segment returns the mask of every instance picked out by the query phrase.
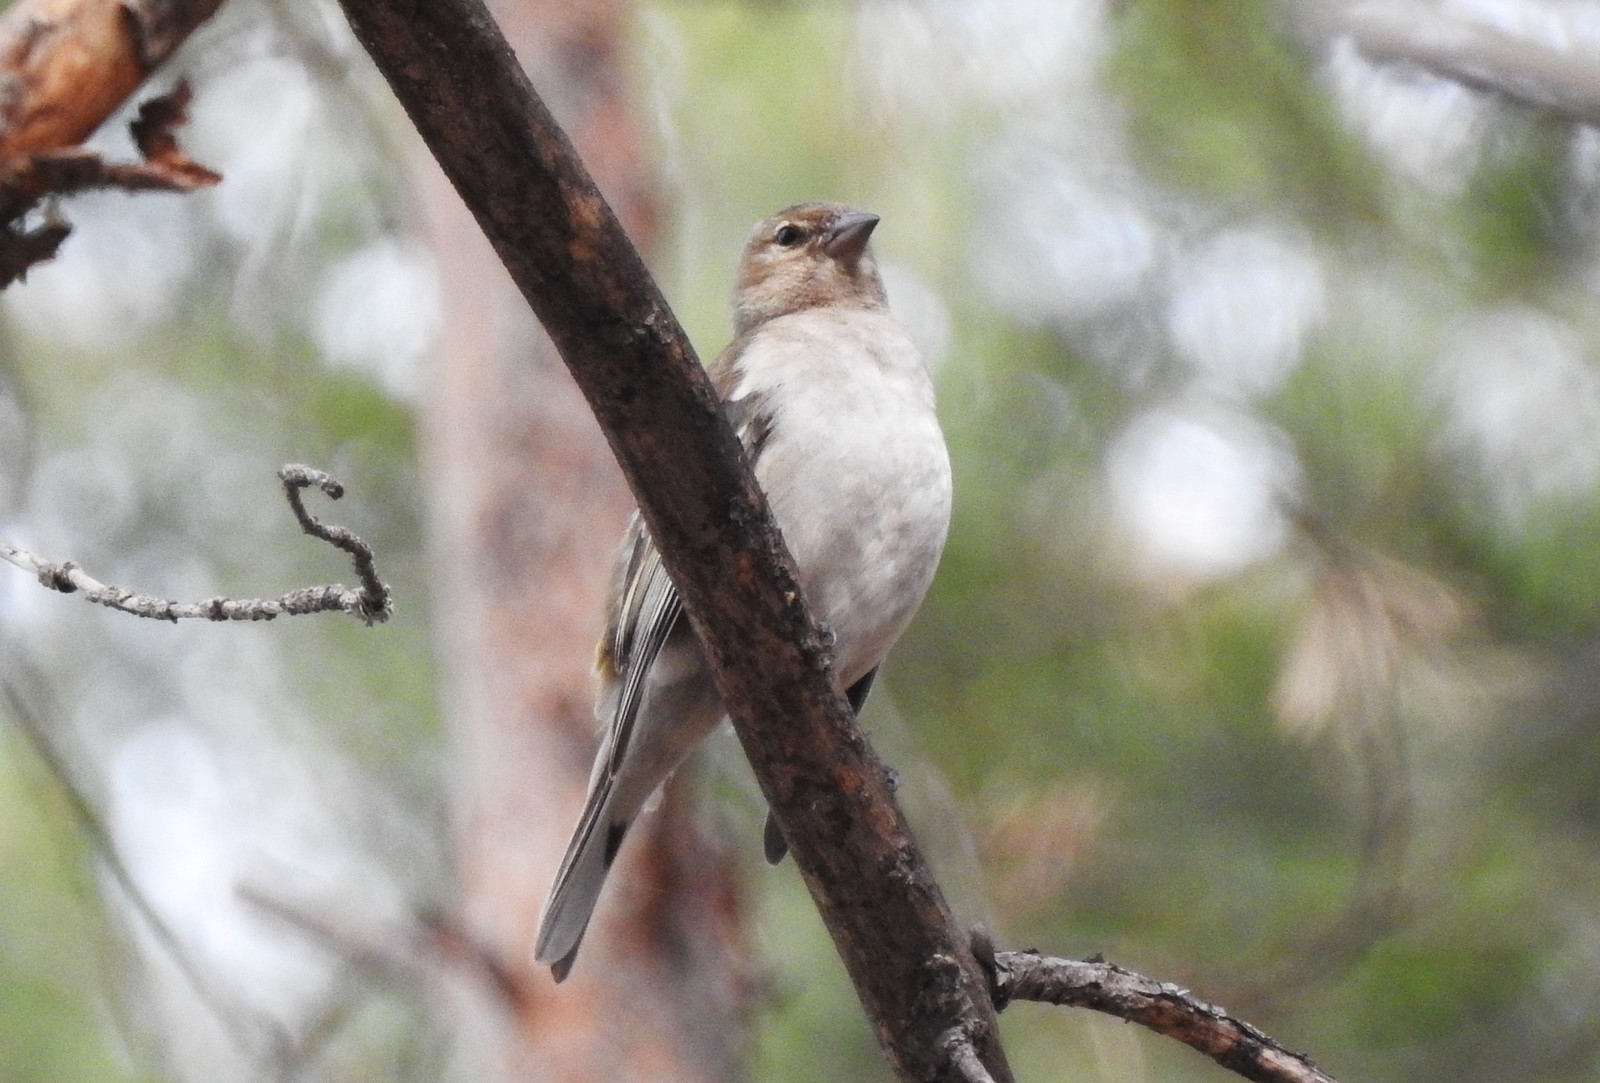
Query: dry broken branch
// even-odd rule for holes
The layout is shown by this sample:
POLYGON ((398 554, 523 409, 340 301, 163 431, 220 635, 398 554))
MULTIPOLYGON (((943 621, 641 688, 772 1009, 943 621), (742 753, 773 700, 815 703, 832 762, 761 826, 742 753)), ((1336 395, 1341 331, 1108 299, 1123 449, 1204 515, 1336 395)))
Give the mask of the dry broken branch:
POLYGON ((220 4, 222 0, 20 0, 0 15, 0 289, 21 278, 31 266, 54 257, 70 228, 52 213, 41 223, 26 223, 24 218, 43 198, 96 188, 183 191, 216 183, 217 176, 178 153, 170 128, 182 122, 189 91, 183 87, 146 103, 132 128, 145 160, 137 163, 109 163, 80 146, 220 4))
POLYGON ((0 162, 77 146, 105 121, 174 50, 198 26, 215 12, 222 0, 18 0, 0 16, 0 162))
POLYGON ((188 191, 216 184, 221 176, 195 162, 180 151, 172 128, 185 122, 190 93, 187 83, 180 83, 173 91, 144 102, 130 128, 144 158, 140 162, 110 163, 97 153, 80 147, 14 157, 0 162, 0 289, 21 278, 34 264, 52 258, 71 228, 52 213, 41 224, 30 227, 23 220, 43 200, 93 189, 114 188, 130 191, 188 191))
POLYGON ((377 575, 373 551, 363 540, 341 527, 325 525, 305 511, 299 490, 315 485, 333 500, 342 497, 343 486, 323 472, 301 465, 288 465, 279 471, 290 506, 304 531, 350 554, 361 588, 332 584, 301 588, 272 599, 236 599, 220 597, 185 603, 138 593, 130 589, 107 584, 89 575, 72 561, 51 562, 0 539, 0 558, 35 575, 44 587, 66 594, 79 593, 87 601, 140 617, 175 622, 186 618, 219 621, 259 621, 324 612, 344 612, 359 617, 369 625, 387 620, 391 613, 391 593, 377 575))

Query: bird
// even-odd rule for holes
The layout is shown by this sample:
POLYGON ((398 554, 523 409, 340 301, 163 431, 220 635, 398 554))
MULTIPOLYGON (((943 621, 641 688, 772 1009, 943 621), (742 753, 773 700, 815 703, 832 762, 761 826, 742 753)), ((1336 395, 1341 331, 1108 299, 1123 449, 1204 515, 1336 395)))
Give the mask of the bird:
MULTIPOLYGON (((805 603, 831 639, 835 677, 858 713, 881 663, 923 602, 946 542, 952 503, 951 470, 928 367, 903 326, 893 318, 870 240, 880 217, 837 202, 794 204, 755 224, 744 247, 733 288, 733 338, 707 370, 729 421, 739 437, 794 561, 805 603)), ((568 975, 626 831, 676 769, 726 716, 708 664, 647 528, 635 511, 619 548, 597 661, 596 718, 603 728, 584 807, 541 916, 534 957, 560 982, 568 975)), ((769 863, 781 862, 788 846, 769 812, 762 842, 769 863)))

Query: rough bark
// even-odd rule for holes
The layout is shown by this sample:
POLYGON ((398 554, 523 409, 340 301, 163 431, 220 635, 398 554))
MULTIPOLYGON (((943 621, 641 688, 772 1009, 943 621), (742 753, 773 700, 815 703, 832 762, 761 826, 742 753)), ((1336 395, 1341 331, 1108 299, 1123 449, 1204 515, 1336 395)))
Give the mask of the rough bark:
MULTIPOLYGON (((446 673, 445 711, 455 757, 453 786, 463 925, 518 978, 513 1025, 503 1028, 466 1015, 485 1080, 740 1079, 745 989, 737 948, 742 910, 729 858, 696 829, 685 796, 677 791, 631 840, 574 977, 559 991, 531 960, 538 911, 579 810, 595 744, 591 668, 614 545, 632 505, 614 459, 554 349, 437 167, 419 153, 418 172, 428 226, 445 288, 447 330, 421 415, 446 673)), ((567 107, 563 118, 636 238, 648 245, 655 219, 649 176, 623 91, 619 60, 625 5, 614 0, 502 3, 502 18, 534 77, 567 107)))
POLYGON ((1090 1009, 1134 1022, 1192 1047, 1238 1075, 1260 1083, 1337 1083, 1304 1055, 1287 1049, 1269 1036, 1221 1008, 1197 999, 1187 989, 1151 979, 1098 959, 1079 961, 1048 957, 1033 951, 995 953, 992 966, 996 1001, 1002 1008, 1012 1001, 1025 1000, 1090 1009))
POLYGON ((403 7, 385 0, 342 0, 357 33, 555 342, 617 455, 715 667, 737 731, 888 1057, 901 1078, 919 1080, 1010 1079, 984 977, 898 813, 886 770, 871 752, 829 673, 827 647, 802 605, 794 571, 736 442, 716 409, 714 394, 674 318, 569 144, 523 77, 488 14, 475 0, 441 0, 403 7))

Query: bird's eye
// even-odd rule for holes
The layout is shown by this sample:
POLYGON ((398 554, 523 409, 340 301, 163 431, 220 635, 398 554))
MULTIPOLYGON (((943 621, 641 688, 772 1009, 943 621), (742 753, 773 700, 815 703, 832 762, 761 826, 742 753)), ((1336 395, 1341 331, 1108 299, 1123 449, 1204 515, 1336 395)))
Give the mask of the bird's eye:
POLYGON ((804 240, 805 234, 803 230, 795 225, 787 223, 779 227, 773 239, 779 246, 787 248, 792 247, 804 240))

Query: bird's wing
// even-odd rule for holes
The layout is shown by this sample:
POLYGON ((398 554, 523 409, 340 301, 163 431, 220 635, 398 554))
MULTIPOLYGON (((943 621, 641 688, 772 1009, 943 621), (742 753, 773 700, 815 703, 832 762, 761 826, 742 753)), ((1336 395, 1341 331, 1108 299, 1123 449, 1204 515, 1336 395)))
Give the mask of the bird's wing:
MULTIPOLYGON (((599 647, 599 664, 610 685, 601 710, 608 723, 606 755, 598 769, 613 776, 626 753, 650 670, 681 616, 680 596, 662 564, 660 554, 638 512, 634 513, 625 538, 614 588, 611 621, 599 647)), ((742 344, 736 341, 713 364, 711 370, 729 422, 754 464, 771 430, 772 420, 764 396, 739 394, 737 357, 742 344)))
POLYGON ((562 981, 570 970, 611 865, 636 808, 627 808, 619 818, 612 806, 613 790, 634 730, 646 676, 679 617, 679 600, 638 513, 633 514, 620 552, 609 611, 609 623, 599 645, 597 663, 602 679, 602 696, 597 712, 607 723, 591 777, 585 806, 554 880, 541 920, 535 947, 535 960, 550 964, 555 981, 562 981))
POLYGON ((681 600, 661 561, 660 554, 639 514, 635 512, 625 547, 626 561, 611 629, 601 645, 602 666, 609 665, 615 684, 606 706, 609 726, 603 772, 614 776, 628 747, 648 674, 681 615, 681 600))
MULTIPOLYGON (((612 809, 615 784, 632 745, 650 672, 681 619, 681 601, 646 526, 637 511, 630 521, 619 555, 612 587, 608 624, 599 644, 597 663, 603 683, 597 713, 605 720, 606 730, 591 778, 587 802, 556 877, 542 917, 535 948, 535 959, 549 963, 558 982, 569 972, 607 874, 636 808, 612 809)), ((755 457, 771 428, 770 418, 757 406, 756 397, 724 392, 729 417, 751 457, 755 457)))

